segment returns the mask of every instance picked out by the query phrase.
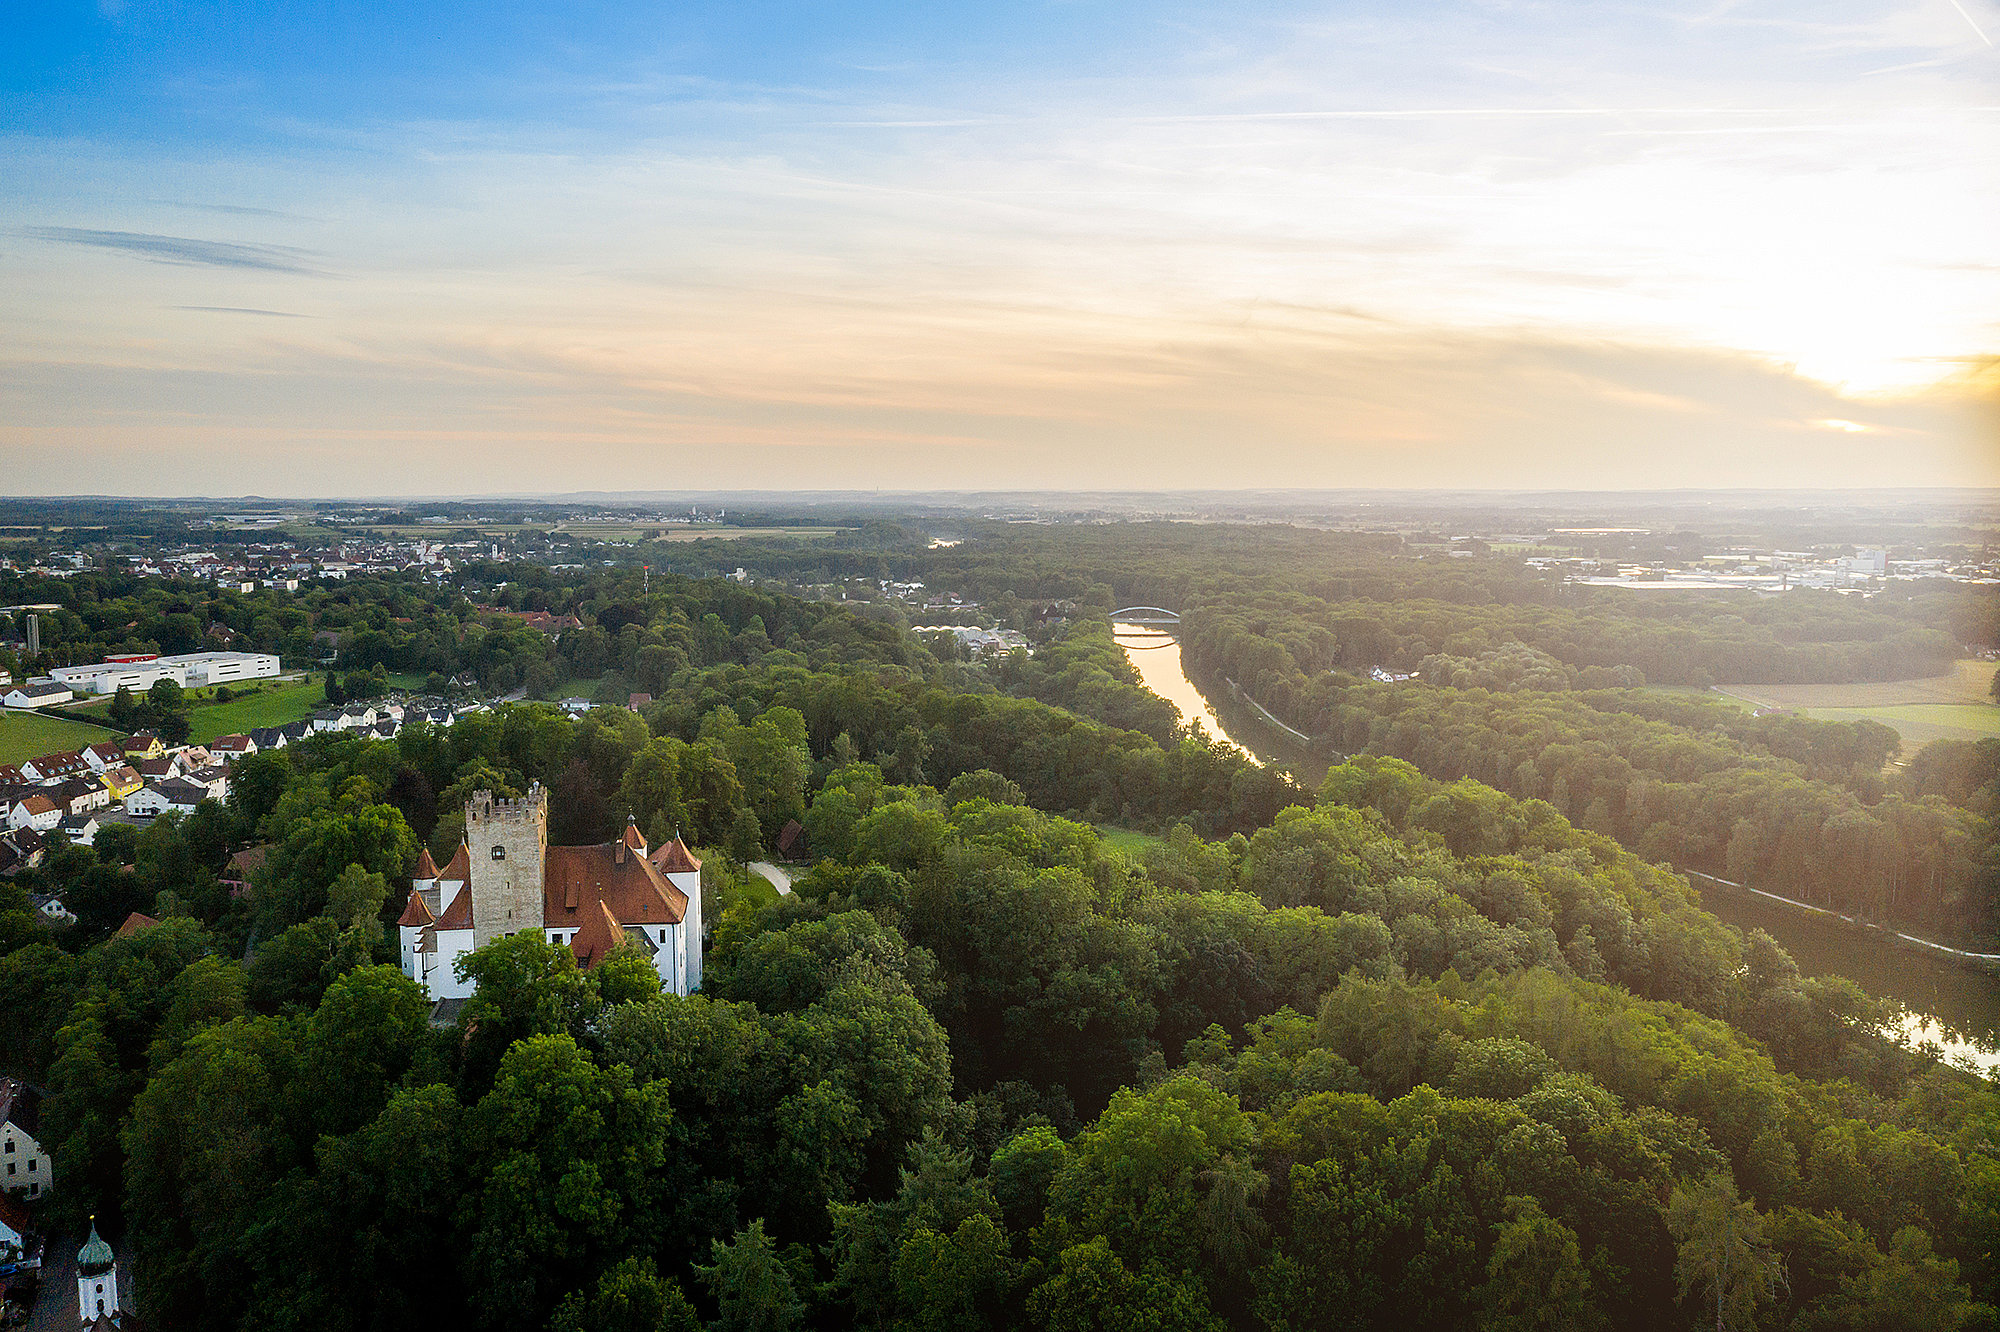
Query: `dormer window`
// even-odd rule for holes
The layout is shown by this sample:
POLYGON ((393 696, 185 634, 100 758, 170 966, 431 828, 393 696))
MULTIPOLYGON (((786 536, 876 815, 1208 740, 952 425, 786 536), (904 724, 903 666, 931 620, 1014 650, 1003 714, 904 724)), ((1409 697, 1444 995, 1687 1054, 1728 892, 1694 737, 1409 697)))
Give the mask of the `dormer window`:
POLYGON ((504 860, 506 857, 506 848, 502 845, 494 845, 491 851, 491 858, 496 861, 504 860))

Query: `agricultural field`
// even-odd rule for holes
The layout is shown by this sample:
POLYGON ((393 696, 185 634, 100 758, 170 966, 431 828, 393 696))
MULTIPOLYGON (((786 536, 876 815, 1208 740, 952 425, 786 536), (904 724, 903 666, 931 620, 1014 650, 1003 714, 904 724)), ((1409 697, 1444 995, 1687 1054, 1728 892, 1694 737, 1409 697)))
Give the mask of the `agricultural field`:
POLYGON ((90 744, 113 738, 112 732, 91 725, 25 711, 7 711, 0 714, 0 764, 14 764, 51 752, 77 749, 90 744))
POLYGON ((1904 758, 1937 739, 1973 740, 2000 735, 2000 706, 1990 701, 1989 689, 1997 666, 1993 662, 1965 658, 1947 675, 1901 681, 1849 684, 1777 685, 1718 685, 1718 692, 1757 706, 1794 709, 1816 719, 1836 721, 1874 720, 1895 728, 1905 741, 1904 758))

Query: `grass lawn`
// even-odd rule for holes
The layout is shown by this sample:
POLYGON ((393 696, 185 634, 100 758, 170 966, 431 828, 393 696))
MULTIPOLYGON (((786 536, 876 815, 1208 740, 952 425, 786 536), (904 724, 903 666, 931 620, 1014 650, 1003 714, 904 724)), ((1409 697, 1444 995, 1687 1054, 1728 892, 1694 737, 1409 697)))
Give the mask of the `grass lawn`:
POLYGON ((1111 825, 1096 825, 1096 829, 1103 841, 1111 848, 1137 858, 1150 848, 1163 845, 1163 839, 1151 834, 1111 825))
POLYGON ((111 732, 86 724, 24 711, 8 711, 0 714, 0 764, 13 765, 48 753, 78 749, 87 745, 114 738, 111 732))
POLYGON ((226 703, 196 702, 189 709, 190 739, 199 744, 226 734, 243 733, 255 728, 281 725, 306 718, 325 706, 324 678, 313 678, 301 683, 285 684, 233 699, 226 703))

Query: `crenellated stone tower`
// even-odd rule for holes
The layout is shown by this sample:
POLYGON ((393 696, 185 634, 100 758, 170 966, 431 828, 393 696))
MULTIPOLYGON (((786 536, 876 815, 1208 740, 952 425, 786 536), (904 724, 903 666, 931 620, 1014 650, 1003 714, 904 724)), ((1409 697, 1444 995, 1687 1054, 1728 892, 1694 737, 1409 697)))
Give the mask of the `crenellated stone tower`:
POLYGON ((473 920, 473 947, 483 947, 494 939, 526 929, 542 931, 544 870, 547 842, 547 804, 545 788, 535 782, 521 799, 496 799, 489 790, 474 792, 466 808, 466 842, 470 855, 469 888, 473 920))

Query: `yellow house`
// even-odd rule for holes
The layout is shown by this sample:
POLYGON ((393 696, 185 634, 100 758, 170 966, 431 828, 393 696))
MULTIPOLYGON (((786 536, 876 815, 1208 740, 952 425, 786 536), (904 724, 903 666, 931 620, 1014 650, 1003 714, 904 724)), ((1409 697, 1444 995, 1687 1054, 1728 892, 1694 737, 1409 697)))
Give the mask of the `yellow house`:
POLYGON ((143 778, 128 764, 121 764, 98 774, 99 779, 108 789, 114 802, 122 802, 125 798, 143 787, 143 778))
POLYGON ((121 746, 128 762, 161 757, 165 750, 158 736, 148 731, 142 731, 123 739, 121 746))

